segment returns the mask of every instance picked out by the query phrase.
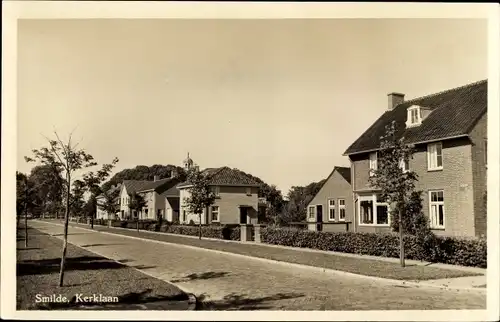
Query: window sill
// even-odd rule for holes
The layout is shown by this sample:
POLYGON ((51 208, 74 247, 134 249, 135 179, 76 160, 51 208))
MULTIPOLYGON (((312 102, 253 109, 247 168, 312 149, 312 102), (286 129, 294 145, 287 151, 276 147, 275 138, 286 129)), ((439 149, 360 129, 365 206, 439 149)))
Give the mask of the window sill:
POLYGON ((390 227, 390 225, 388 224, 359 224, 360 227, 390 227))
POLYGON ((429 169, 429 167, 427 171, 430 172, 442 171, 443 170, 442 166, 441 168, 435 168, 429 169))

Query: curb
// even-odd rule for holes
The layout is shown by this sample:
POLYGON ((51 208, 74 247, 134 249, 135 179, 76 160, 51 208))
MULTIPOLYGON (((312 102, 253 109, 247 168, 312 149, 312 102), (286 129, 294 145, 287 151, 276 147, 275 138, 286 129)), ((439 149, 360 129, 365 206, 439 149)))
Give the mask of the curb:
MULTIPOLYGON (((90 250, 81 246, 71 243, 69 241, 67 242, 77 247, 95 254, 108 259, 117 263, 139 271, 141 273, 151 277, 165 282, 176 287, 188 296, 188 300, 186 300, 188 307, 186 310, 190 311, 195 310, 198 303, 197 297, 191 292, 186 289, 166 280, 158 278, 158 277, 132 266, 130 266, 117 260, 108 257, 98 252, 90 250)), ((57 238, 61 240, 60 236, 56 236, 51 234, 47 234, 51 237, 57 238)), ((91 231, 94 231, 94 230, 82 228, 77 227, 80 229, 83 229, 91 231)), ((54 225, 64 226, 60 224, 56 224, 54 225)), ((116 234, 110 234, 113 235, 118 235, 116 234)), ((31 227, 35 229, 37 228, 31 227)))
MULTIPOLYGON (((263 258, 217 250, 198 247, 168 242, 145 238, 131 236, 79 227, 74 228, 90 231, 92 232, 124 237, 157 243, 170 245, 215 253, 259 261, 270 264, 279 264, 283 266, 309 270, 316 273, 325 273, 331 275, 337 275, 364 279, 388 284, 412 287, 418 288, 423 287, 457 291, 468 291, 486 293, 487 288, 459 287, 450 287, 446 285, 439 285, 427 283, 424 281, 421 282, 415 281, 390 279, 386 278, 364 275, 331 269, 312 266, 308 265, 293 263, 282 261, 263 258)), ((62 226, 62 224, 54 223, 47 223, 55 225, 62 226)))

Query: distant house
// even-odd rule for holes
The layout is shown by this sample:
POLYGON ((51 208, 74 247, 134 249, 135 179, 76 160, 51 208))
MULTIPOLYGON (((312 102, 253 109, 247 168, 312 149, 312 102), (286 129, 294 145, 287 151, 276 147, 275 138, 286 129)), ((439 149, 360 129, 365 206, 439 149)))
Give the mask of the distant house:
POLYGON ((165 219, 166 199, 161 195, 179 183, 179 179, 175 177, 160 179, 156 175, 153 181, 137 180, 124 180, 121 188, 120 197, 120 219, 136 219, 143 220, 147 219, 158 220, 160 217, 165 219), (137 213, 136 211, 132 212, 129 207, 131 195, 135 193, 142 195, 147 203, 147 204, 142 210, 137 213))
POLYGON ((180 190, 176 187, 180 184, 177 184, 159 195, 165 200, 165 218, 168 222, 172 222, 179 223, 180 194, 180 190))
MULTIPOLYGON (((103 210, 101 206, 105 203, 105 198, 104 194, 101 194, 96 197, 97 208, 96 211, 96 219, 102 219, 106 220, 110 219, 114 219, 117 217, 118 213, 112 214, 110 214, 103 210)), ((121 185, 117 185, 110 188, 109 192, 111 193, 112 192, 121 189, 121 185)), ((119 198, 118 196, 115 200, 116 203, 119 204, 119 198)))
MULTIPOLYGON (((205 209, 201 217, 201 224, 209 224, 213 223, 228 224, 238 224, 243 223, 250 224, 254 224, 258 223, 258 214, 259 202, 258 197, 259 183, 249 177, 237 169, 232 169, 228 167, 222 167, 218 168, 207 168, 201 172, 210 178, 210 184, 216 196, 216 201, 209 209, 205 209)), ((189 190, 190 184, 186 182, 177 186, 180 192, 180 216, 179 220, 181 224, 189 224, 190 222, 199 223, 199 219, 198 214, 190 213, 186 206, 185 200, 190 196, 189 190)))
POLYGON ((334 167, 334 168, 317 193, 307 206, 307 215, 306 220, 308 224, 308 229, 315 231, 353 231, 353 195, 351 183, 351 169, 348 167, 334 167))
POLYGON ((401 168, 415 171, 419 178, 416 189, 423 191, 423 212, 429 219, 430 226, 434 233, 441 235, 469 237, 478 237, 486 234, 486 206, 484 199, 487 187, 487 80, 471 84, 410 100, 404 101, 404 94, 392 93, 388 95, 388 109, 343 153, 350 158, 351 166, 352 187, 354 192, 355 226, 356 231, 365 232, 389 231, 390 218, 387 204, 379 198, 379 190, 369 185, 369 178, 373 170, 377 168, 377 154, 380 144, 379 138, 385 133, 385 126, 394 121, 401 130, 397 133, 398 137, 404 136, 407 143, 415 145, 416 152, 408 163, 402 163, 401 168))

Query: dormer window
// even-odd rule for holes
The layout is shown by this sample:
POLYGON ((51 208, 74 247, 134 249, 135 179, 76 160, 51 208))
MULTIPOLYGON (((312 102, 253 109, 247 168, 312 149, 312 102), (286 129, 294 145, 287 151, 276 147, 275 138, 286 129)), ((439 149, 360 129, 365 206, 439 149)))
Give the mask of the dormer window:
POLYGON ((412 106, 408 108, 407 117, 407 121, 406 123, 407 127, 417 126, 421 124, 422 120, 422 115, 421 111, 420 106, 412 106))

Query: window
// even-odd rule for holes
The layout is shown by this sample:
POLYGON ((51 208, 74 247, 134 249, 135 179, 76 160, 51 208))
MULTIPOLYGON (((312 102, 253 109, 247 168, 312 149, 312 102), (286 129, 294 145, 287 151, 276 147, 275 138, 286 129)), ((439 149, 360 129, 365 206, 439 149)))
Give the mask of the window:
POLYGON ((246 190, 246 194, 250 196, 251 196, 252 193, 251 188, 252 187, 247 187, 246 190))
POLYGON ((345 221, 346 211, 345 199, 338 199, 339 215, 339 221, 345 221))
POLYGON ((187 221, 187 217, 186 210, 184 210, 182 211, 183 217, 183 222, 186 222, 187 221))
POLYGON ((445 227, 444 199, 444 193, 441 189, 441 191, 429 191, 430 219, 430 224, 431 228, 444 229, 445 227))
POLYGON ((314 219, 315 217, 315 207, 313 206, 309 206, 308 218, 310 219, 314 219))
POLYGON ((218 222, 220 221, 219 214, 219 206, 213 206, 211 207, 212 221, 214 222, 218 222))
POLYGON ((361 225, 366 225, 389 226, 389 216, 388 205, 385 201, 381 199, 379 195, 371 195, 369 196, 363 196, 359 198, 359 221, 361 225))
POLYGON ((434 144, 429 144, 427 148, 428 164, 428 170, 441 170, 443 167, 442 143, 432 143, 434 144))
POLYGON ((422 119, 421 115, 421 110, 419 106, 413 106, 407 109, 407 120, 406 124, 408 128, 409 127, 421 124, 422 119))
POLYGON ((375 152, 370 154, 370 159, 369 163, 370 169, 370 176, 374 175, 374 170, 377 170, 377 152, 375 152))
POLYGON ((407 160, 401 159, 400 162, 400 167, 403 171, 404 172, 410 171, 409 170, 409 160, 407 160))
POLYGON ((335 200, 333 199, 328 199, 329 218, 330 221, 334 221, 335 219, 335 200))

